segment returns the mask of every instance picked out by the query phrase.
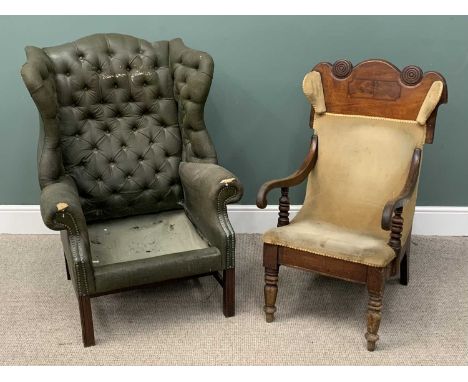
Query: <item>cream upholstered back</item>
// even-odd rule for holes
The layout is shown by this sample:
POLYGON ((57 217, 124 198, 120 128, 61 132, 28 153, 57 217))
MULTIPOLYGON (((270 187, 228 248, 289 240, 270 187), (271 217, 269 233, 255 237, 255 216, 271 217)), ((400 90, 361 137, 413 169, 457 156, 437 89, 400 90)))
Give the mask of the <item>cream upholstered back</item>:
MULTIPOLYGON (((403 120, 357 115, 327 113, 320 74, 314 71, 306 75, 303 84, 304 93, 313 106, 315 111, 313 123, 314 132, 318 137, 318 159, 315 167, 309 175, 304 206, 294 220, 312 219, 338 225, 345 228, 388 239, 388 233, 381 229, 382 212, 386 202, 398 196, 404 186, 410 166, 414 150, 423 147, 426 136, 426 121, 436 106, 442 93, 443 85, 440 81, 435 82, 430 89, 421 107, 417 120, 403 120)), ((417 187, 410 201, 405 207, 403 217, 405 221, 402 240, 406 239, 411 228, 416 201, 417 187)))

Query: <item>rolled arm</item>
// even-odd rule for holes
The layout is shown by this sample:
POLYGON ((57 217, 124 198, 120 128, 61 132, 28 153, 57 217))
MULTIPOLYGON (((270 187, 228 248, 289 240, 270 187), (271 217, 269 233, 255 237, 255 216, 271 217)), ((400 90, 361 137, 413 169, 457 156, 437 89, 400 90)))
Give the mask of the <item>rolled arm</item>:
POLYGON ((418 179, 422 152, 420 148, 416 148, 413 153, 411 164, 405 184, 399 196, 387 202, 383 210, 381 224, 382 229, 387 230, 391 230, 392 218, 396 210, 403 207, 411 198, 417 184, 418 179))
POLYGON ((228 218, 226 205, 232 203, 237 202, 242 196, 243 192, 243 188, 240 182, 233 174, 222 167, 214 164, 193 162, 181 162, 179 169, 179 173, 184 192, 184 206, 188 215, 196 227, 209 242, 220 250, 224 259, 224 268, 234 268, 235 240, 235 235, 228 218))
POLYGON ((267 205, 267 195, 272 189, 279 188, 288 188, 300 184, 308 175, 315 165, 318 157, 318 138, 315 134, 312 138, 308 154, 299 169, 291 175, 285 178, 269 181, 263 184, 259 190, 257 195, 256 204, 258 208, 265 208, 267 205))
POLYGON ((64 248, 70 270, 74 277, 76 290, 79 295, 88 295, 94 291, 94 277, 91 261, 88 231, 86 221, 82 209, 76 186, 72 178, 64 176, 56 182, 44 187, 41 193, 41 215, 46 226, 51 229, 59 231, 66 230, 68 242, 68 248, 64 248))
POLYGON ((81 232, 87 232, 87 227, 76 187, 73 180, 70 177, 66 176, 61 178, 56 182, 44 187, 41 193, 41 215, 46 226, 51 229, 59 231, 65 229, 66 224, 77 228, 81 232))

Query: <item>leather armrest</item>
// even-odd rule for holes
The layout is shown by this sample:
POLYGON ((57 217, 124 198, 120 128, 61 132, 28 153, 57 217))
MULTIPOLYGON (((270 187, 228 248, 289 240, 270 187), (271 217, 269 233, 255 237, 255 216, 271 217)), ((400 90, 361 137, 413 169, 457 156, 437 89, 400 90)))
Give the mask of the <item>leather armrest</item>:
POLYGON ((240 182, 233 174, 222 167, 214 164, 190 162, 181 162, 179 169, 179 173, 184 192, 184 206, 188 215, 196 227, 200 232, 211 244, 219 249, 223 255, 225 268, 230 268, 234 267, 234 232, 228 218, 226 205, 232 203, 237 202, 243 196, 243 188, 240 182))
POLYGON ((267 205, 267 195, 272 189, 296 186, 302 182, 308 175, 315 165, 318 157, 318 136, 314 135, 312 138, 308 154, 299 169, 291 175, 285 178, 269 181, 263 184, 259 190, 257 195, 256 204, 258 208, 265 208, 267 205))
POLYGON ((76 290, 79 295, 87 295, 94 292, 94 275, 91 260, 89 239, 87 226, 76 186, 72 178, 65 176, 54 183, 52 183, 42 189, 41 196, 41 214, 44 222, 47 227, 53 230, 67 230, 67 239, 64 243, 64 250, 75 287, 76 290))
POLYGON ((61 178, 56 182, 50 184, 44 188, 41 193, 41 213, 44 223, 49 228, 56 231, 67 229, 70 233, 78 231, 87 233, 87 227, 75 183, 71 178, 66 176, 61 178))
POLYGON ((418 179, 422 153, 421 149, 417 148, 413 151, 413 155, 410 168, 405 185, 399 195, 399 196, 394 199, 387 202, 383 210, 381 224, 382 229, 387 230, 387 231, 391 229, 392 219, 396 209, 404 207, 404 206, 411 197, 415 189, 418 179))

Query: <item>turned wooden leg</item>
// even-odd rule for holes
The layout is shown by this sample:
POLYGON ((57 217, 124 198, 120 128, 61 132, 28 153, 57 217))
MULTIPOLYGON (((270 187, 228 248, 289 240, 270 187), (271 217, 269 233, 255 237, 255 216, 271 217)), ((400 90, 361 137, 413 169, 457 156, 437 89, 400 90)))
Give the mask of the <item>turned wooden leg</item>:
POLYGON ((376 347, 376 343, 379 339, 378 332, 381 320, 382 301, 385 282, 385 268, 369 268, 368 273, 367 287, 369 295, 367 318, 367 332, 365 336, 367 343, 367 349, 370 351, 374 351, 376 347))
POLYGON ((407 249, 404 256, 403 257, 400 264, 400 284, 403 285, 408 285, 409 279, 409 270, 410 250, 410 245, 408 245, 407 249))
POLYGON ((82 331, 82 335, 84 347, 94 346, 95 344, 94 332, 92 314, 91 306, 90 301, 90 296, 79 296, 78 299, 80 314, 82 331))
POLYGON ((67 278, 67 280, 71 280, 71 279, 68 267, 68 263, 66 257, 64 252, 64 254, 65 266, 67 278))
POLYGON ((223 271, 223 313, 225 317, 231 317, 235 315, 235 268, 231 268, 223 271))
POLYGON ((277 296, 278 288, 277 284, 278 282, 278 274, 279 268, 277 267, 273 268, 265 267, 265 283, 264 292, 265 302, 264 311, 266 315, 266 322, 273 322, 276 309, 275 305, 277 296))
POLYGON ((367 343, 367 349, 370 351, 374 351, 376 347, 376 343, 379 338, 378 333, 377 335, 380 324, 381 318, 382 296, 374 293, 369 293, 369 297, 367 319, 367 332, 365 336, 367 343))

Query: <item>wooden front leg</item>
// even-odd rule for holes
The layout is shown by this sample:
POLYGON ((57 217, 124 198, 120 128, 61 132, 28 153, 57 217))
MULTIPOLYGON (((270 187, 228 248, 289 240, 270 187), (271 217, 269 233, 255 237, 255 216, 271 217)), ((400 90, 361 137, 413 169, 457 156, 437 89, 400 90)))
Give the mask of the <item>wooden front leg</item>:
POLYGON ((225 317, 231 317, 235 315, 235 268, 231 268, 223 271, 223 313, 225 317))
POLYGON ((365 336, 367 343, 367 349, 370 351, 374 351, 376 347, 376 343, 379 339, 378 332, 381 320, 382 303, 385 281, 386 268, 379 268, 369 267, 368 272, 367 287, 369 295, 367 318, 367 332, 365 336))
POLYGON ((275 305, 277 296, 278 288, 278 274, 279 270, 278 257, 278 247, 274 245, 264 243, 263 260, 263 264, 265 268, 265 277, 264 296, 265 300, 264 311, 266 315, 266 321, 271 323, 274 319, 274 314, 276 311, 276 307, 275 305))
POLYGON ((91 306, 90 301, 90 296, 79 296, 78 299, 80 315, 82 331, 82 335, 83 343, 84 347, 94 346, 95 342, 93 322, 91 306))
POLYGON ((278 288, 277 284, 278 282, 278 274, 279 268, 278 267, 274 268, 265 268, 265 283, 264 292, 265 302, 264 311, 266 315, 266 322, 270 323, 274 321, 274 314, 276 311, 276 307, 275 305, 277 296, 278 288))

